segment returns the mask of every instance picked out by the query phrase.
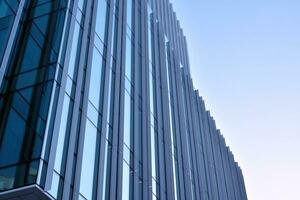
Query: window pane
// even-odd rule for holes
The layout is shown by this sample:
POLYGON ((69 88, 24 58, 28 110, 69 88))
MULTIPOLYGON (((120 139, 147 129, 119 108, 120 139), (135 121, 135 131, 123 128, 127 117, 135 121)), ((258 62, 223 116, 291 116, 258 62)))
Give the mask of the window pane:
POLYGON ((123 178, 122 185, 122 200, 129 200, 130 198, 130 184, 129 186, 130 180, 130 169, 128 165, 123 160, 123 175, 122 180, 123 178))
POLYGON ((75 67, 76 63, 78 44, 79 39, 80 27, 78 23, 76 22, 75 21, 74 34, 72 40, 70 56, 70 59, 68 73, 70 76, 71 77, 73 78, 74 72, 75 67))
POLYGON ((61 121, 60 126, 58 138, 57 149, 56 154, 55 165, 54 167, 56 171, 60 173, 64 147, 65 145, 65 141, 67 125, 68 120, 69 108, 70 100, 69 96, 65 94, 62 111, 61 121))
POLYGON ((37 44, 32 38, 33 37, 29 37, 27 44, 25 49, 26 49, 23 57, 22 66, 21 72, 29 70, 35 68, 37 68, 39 64, 40 60, 41 50, 39 46, 37 44), (34 56, 34 57, 32 56, 33 54, 34 56))
POLYGON ((92 198, 94 174, 95 162, 95 156, 96 144, 97 132, 95 127, 87 120, 84 139, 83 153, 82 162, 81 176, 80 183, 80 192, 83 196, 89 200, 93 199, 92 198))
POLYGON ((12 14, 12 12, 10 8, 9 8, 4 0, 1 0, 0 3, 0 18, 7 16, 12 14))
POLYGON ((26 142, 31 143, 28 141, 24 141, 25 125, 25 123, 23 119, 12 109, 11 108, 8 118, 6 127, 3 133, 1 133, 1 137, 2 137, 0 145, 0 166, 3 166, 11 164, 18 163, 20 160, 22 149, 26 146, 26 142))
POLYGON ((53 172, 53 174, 51 188, 49 191, 50 194, 55 198, 57 198, 59 186, 60 179, 59 175, 55 172, 53 172))
POLYGON ((125 60, 126 58, 125 65, 125 74, 127 78, 131 81, 131 70, 132 54, 132 48, 131 41, 128 37, 127 35, 126 37, 126 56, 125 60))
POLYGON ((152 177, 156 179, 156 150, 155 135, 154 129, 151 125, 151 165, 152 173, 152 177))
POLYGON ((124 143, 129 147, 130 147, 131 137, 130 131, 131 131, 130 127, 131 123, 131 99, 128 93, 126 92, 125 91, 124 108, 124 143))
POLYGON ((94 48, 92 62, 91 71, 91 75, 89 89, 89 98, 90 100, 97 109, 99 108, 100 92, 101 86, 102 68, 102 57, 98 51, 94 48))
POLYGON ((127 0, 127 23, 130 28, 132 24, 132 0, 127 0))
POLYGON ((98 3, 97 11, 96 26, 96 33, 98 34, 102 41, 104 41, 105 28, 106 20, 106 16, 107 4, 105 0, 99 0, 98 3))

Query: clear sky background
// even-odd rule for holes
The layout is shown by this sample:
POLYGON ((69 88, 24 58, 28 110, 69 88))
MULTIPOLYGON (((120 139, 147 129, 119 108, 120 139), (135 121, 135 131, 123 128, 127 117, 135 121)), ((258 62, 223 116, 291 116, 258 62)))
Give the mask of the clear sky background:
POLYGON ((300 200, 300 0, 170 0, 173 4, 188 41, 191 69, 195 87, 205 99, 207 108, 211 111, 228 144, 232 150, 243 171, 249 200, 300 200))

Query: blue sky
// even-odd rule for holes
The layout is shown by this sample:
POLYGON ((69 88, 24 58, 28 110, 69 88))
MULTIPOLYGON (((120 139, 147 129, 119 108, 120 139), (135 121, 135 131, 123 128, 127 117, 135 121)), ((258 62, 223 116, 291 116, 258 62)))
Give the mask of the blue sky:
POLYGON ((254 200, 300 200, 300 73, 300 0, 171 0, 185 34, 187 36, 192 75, 194 82, 195 88, 199 89, 206 102, 207 107, 212 113, 228 144, 234 152, 236 160, 240 163, 243 171, 249 199, 254 200))

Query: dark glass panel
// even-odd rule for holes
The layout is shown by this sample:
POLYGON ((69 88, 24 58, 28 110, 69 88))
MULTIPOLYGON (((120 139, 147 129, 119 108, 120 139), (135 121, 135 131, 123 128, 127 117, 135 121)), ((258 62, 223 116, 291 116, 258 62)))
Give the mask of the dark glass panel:
POLYGON ((99 109, 99 105, 100 99, 101 90, 102 82, 101 84, 102 76, 102 57, 98 51, 94 48, 92 62, 91 70, 91 74, 89 88, 89 99, 97 109, 99 109))
MULTIPOLYGON (((7 35, 7 31, 6 29, 4 30, 0 30, 0 59, 2 62, 2 53, 3 55, 5 48, 5 44, 7 35)), ((1 20, 0 22, 1 24, 1 20)))
POLYGON ((11 16, 5 16, 7 17, 0 18, 0 30, 1 30, 5 29, 9 27, 12 21, 13 17, 14 16, 9 15, 11 16))
POLYGON ((43 16, 36 18, 33 20, 34 22, 42 33, 45 35, 46 35, 47 28, 49 19, 50 16, 48 15, 44 15, 46 16, 43 16))
POLYGON ((1 2, 0 0, 0 18, 10 15, 11 15, 13 14, 11 10, 7 4, 6 1, 2 0, 1 2))
POLYGON ((32 37, 29 37, 26 45, 24 55, 23 53, 23 58, 21 66, 20 72, 22 72, 35 68, 37 68, 39 65, 41 54, 41 50, 40 48, 32 37), (34 56, 34 57, 32 56, 33 54, 34 56))
POLYGON ((0 167, 3 166, 13 164, 20 162, 20 159, 24 145, 25 133, 26 126, 24 120, 16 113, 14 109, 10 109, 10 111, 8 117, 6 126, 0 136, 0 167), (13 154, 9 152, 14 152, 14 154, 13 154))
POLYGON ((44 4, 39 5, 34 9, 33 10, 33 18, 37 18, 36 17, 44 15, 50 13, 50 10, 51 12, 53 6, 53 2, 49 2, 44 4))
POLYGON ((39 114, 43 120, 45 120, 47 119, 49 103, 50 103, 50 98, 52 90, 53 81, 49 82, 47 82, 47 83, 43 85, 42 92, 42 94, 40 98, 41 102, 40 107, 39 114))
POLYGON ((17 0, 8 0, 6 1, 8 5, 12 8, 14 12, 17 12, 18 4, 19 6, 19 1, 17 0))
POLYGON ((13 104, 13 106, 18 112, 22 117, 26 119, 27 115, 28 117, 29 111, 29 105, 25 100, 19 93, 15 93, 13 97, 12 106, 13 104))
POLYGON ((97 131, 93 124, 88 120, 87 120, 85 132, 84 141, 82 160, 82 165, 80 183, 80 188, 79 190, 82 195, 89 200, 92 200, 94 183, 94 175, 95 165, 96 151, 96 147, 97 131))
MULTIPOLYGON (((0 111, 1 115, 0 122, 0 179, 0 188, 4 188, 8 189, 28 184, 34 183, 36 179, 36 175, 38 171, 38 162, 32 162, 33 158, 40 158, 43 143, 46 121, 49 114, 49 108, 53 87, 53 80, 57 66, 57 59, 62 37, 62 28, 65 21, 64 19, 66 10, 58 9, 61 5, 62 1, 36 1, 37 5, 41 3, 47 3, 34 8, 29 8, 29 12, 35 13, 35 16, 43 14, 48 14, 32 22, 32 15, 27 15, 20 27, 10 62, 8 67, 9 71, 6 72, 0 98, 0 111), (50 62, 54 62, 56 64, 45 66, 50 62), (45 36, 48 39, 46 44, 44 40, 45 36), (10 181, 3 182, 8 178, 10 181)), ((10 26, 10 21, 1 17, 1 25, 6 26, 10 26)), ((47 160, 47 151, 45 157, 47 160)))
POLYGON ((33 23, 31 33, 31 35, 34 39, 38 45, 38 46, 42 47, 45 41, 45 38, 40 29, 35 23, 33 23))
POLYGON ((38 169, 39 161, 37 160, 30 163, 26 163, 13 166, 5 168, 0 169, 0 191, 22 186, 25 185, 30 185, 35 183, 38 171, 38 169), (26 176, 23 175, 27 174, 26 175, 26 176))

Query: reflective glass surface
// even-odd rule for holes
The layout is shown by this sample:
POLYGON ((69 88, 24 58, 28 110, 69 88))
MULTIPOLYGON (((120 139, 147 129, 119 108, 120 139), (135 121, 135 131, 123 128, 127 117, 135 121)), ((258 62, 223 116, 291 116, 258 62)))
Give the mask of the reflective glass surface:
POLYGON ((122 181, 123 179, 122 186, 122 200, 129 200, 130 198, 130 184, 129 186, 130 178, 130 168, 127 163, 123 161, 123 172, 122 176, 123 174, 122 181))
POLYGON ((68 95, 66 94, 65 93, 64 99, 62 111, 61 121, 58 136, 58 140, 56 154, 55 164, 54 169, 58 172, 60 173, 63 156, 64 149, 65 145, 66 133, 67 128, 69 111, 70 99, 68 95))
POLYGON ((84 139, 84 144, 83 148, 82 161, 81 173, 80 184, 80 192, 87 200, 91 200, 92 199, 94 180, 95 160, 96 141, 97 135, 97 131, 95 127, 87 120, 84 139))
POLYGON ((89 99, 98 110, 99 108, 99 103, 101 91, 100 92, 101 87, 102 71, 102 57, 98 51, 94 47, 92 62, 91 70, 91 74, 89 88, 89 99))
POLYGON ((107 4, 105 0, 99 0, 98 3, 97 9, 96 26, 96 32, 102 41, 104 41, 105 33, 106 17, 107 8, 107 4))
POLYGON ((75 68, 76 61, 78 57, 77 55, 78 49, 79 38, 80 30, 80 25, 76 22, 75 21, 74 34, 72 40, 72 42, 70 56, 69 66, 68 73, 71 78, 73 77, 75 68))
POLYGON ((126 92, 125 91, 124 108, 124 142, 129 148, 131 145, 131 99, 128 93, 126 92))

